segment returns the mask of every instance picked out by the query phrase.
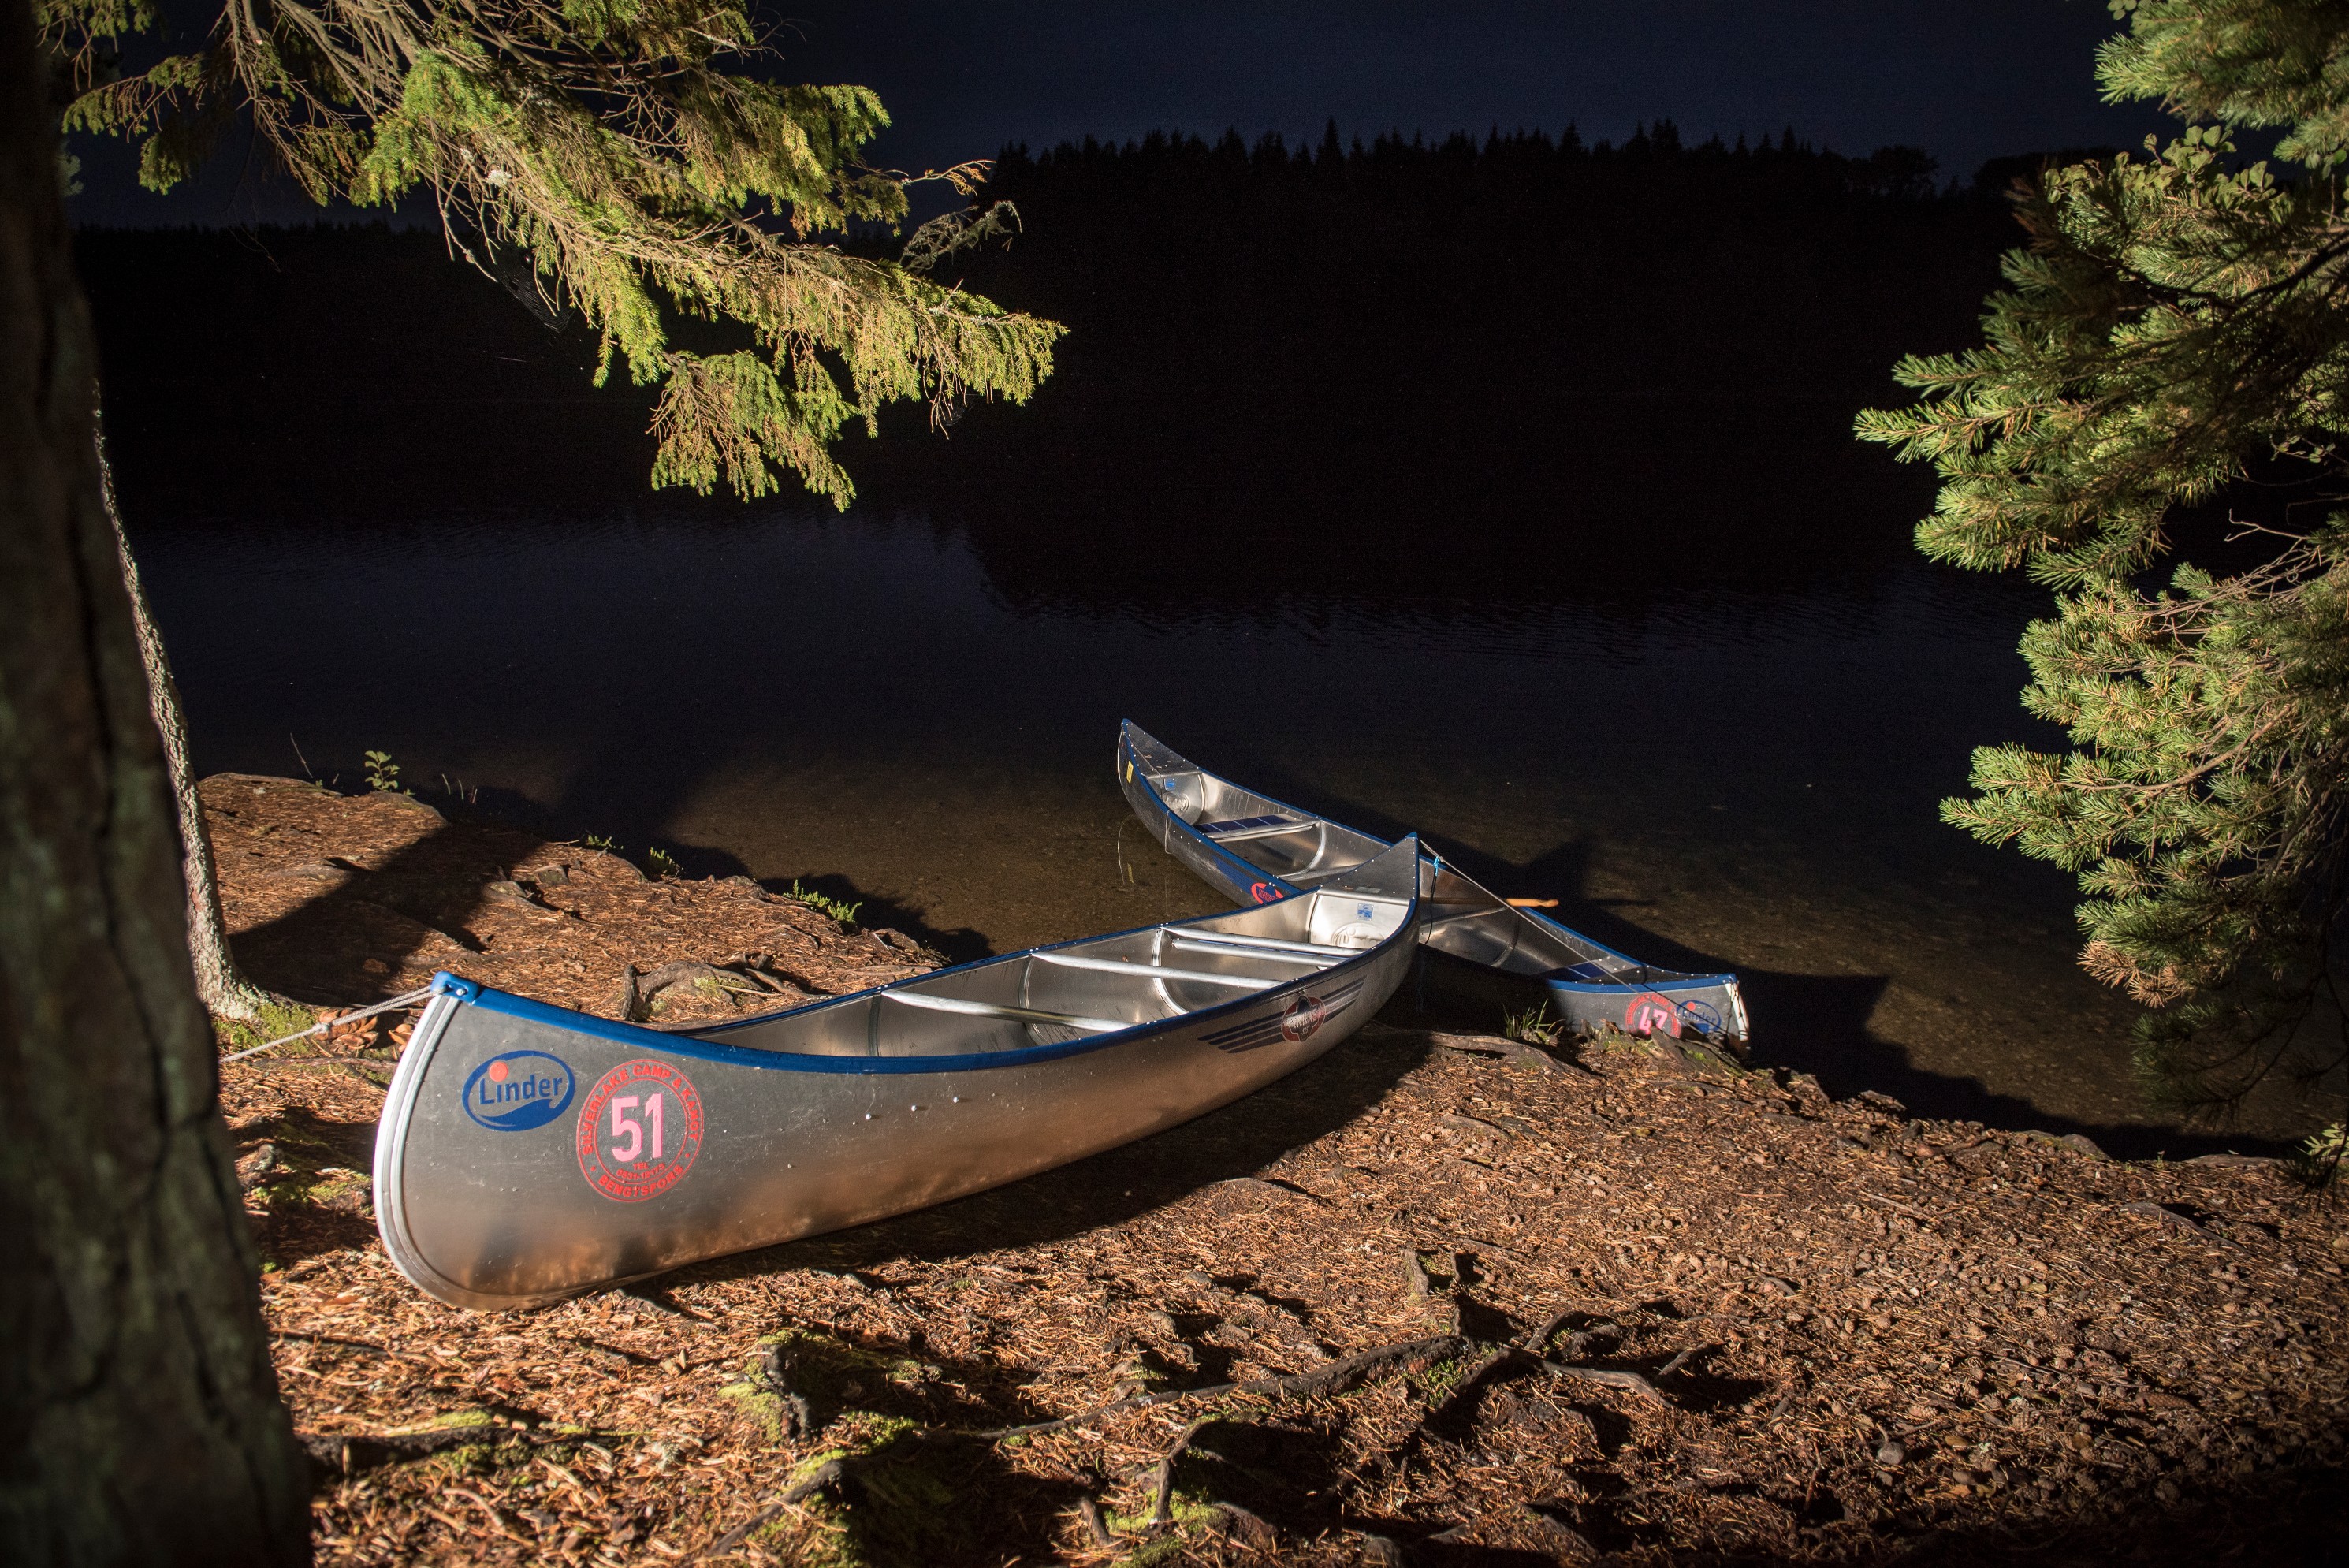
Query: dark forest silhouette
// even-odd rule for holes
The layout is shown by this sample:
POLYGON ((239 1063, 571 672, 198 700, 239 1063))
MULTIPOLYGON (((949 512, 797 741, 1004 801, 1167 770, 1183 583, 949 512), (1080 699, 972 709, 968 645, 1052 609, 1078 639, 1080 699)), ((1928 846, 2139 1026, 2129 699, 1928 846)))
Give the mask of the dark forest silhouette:
MULTIPOLYGON (((1851 158, 1782 138, 1688 145, 1662 120, 1618 146, 1538 132, 1286 144, 1169 134, 1003 153, 988 197, 1015 202, 1025 226, 1010 245, 950 257, 941 275, 1071 326, 1055 377, 1028 409, 975 407, 940 441, 908 410, 841 452, 868 502, 968 526, 1007 593, 1120 599, 1229 591, 1223 546, 1311 548, 1331 557, 1338 586, 1405 574, 1505 596, 1619 551, 1620 530, 1667 508, 1690 546, 1751 554, 1757 570, 1837 550, 1897 554, 1924 499, 1909 478, 1849 441, 1850 414, 1886 397, 1899 353, 1965 343, 2013 229, 1989 169, 1978 183, 1939 185, 1931 159, 1911 148, 1851 158), (1187 541, 1137 582, 1127 543, 1139 532, 1187 541)), ((451 258, 439 234, 379 227, 85 234, 80 249, 104 341, 109 414, 133 518, 323 512, 347 517, 460 509, 631 504, 649 499, 642 395, 587 386, 595 345, 576 322, 553 323, 523 278, 493 279, 451 258)))
MULTIPOLYGON (((1221 404, 1357 411, 1397 429, 1417 422, 1432 436, 1471 421, 1538 415, 1568 400, 1842 399, 1878 386, 1901 346, 1969 331, 2008 225, 1998 203, 1935 190, 1931 160, 1905 147, 1856 160, 1785 141, 1685 147, 1667 120, 1619 147, 1534 133, 1428 142, 1387 137, 1341 151, 1333 127, 1317 150, 1155 135, 1122 147, 1063 146, 1034 157, 1016 146, 1002 156, 990 194, 1017 201, 1035 236, 968 268, 972 282, 1020 287, 1077 326, 1063 368, 1079 379, 1227 389, 1221 404)), ((1120 417, 1113 400, 1063 399, 1106 421, 1120 417)))
MULTIPOLYGON (((1900 520, 1875 545, 1904 548, 1909 502, 1900 476, 1852 459, 1848 415, 1881 390, 1900 351, 1965 341, 2013 226, 2001 201, 1935 188, 1930 160, 1906 148, 1853 160, 1783 139, 1754 146, 1684 145, 1668 120, 1616 147, 1535 133, 1428 140, 1389 136, 1340 150, 1333 130, 1314 149, 1174 136, 1005 153, 988 193, 1018 203, 1030 234, 968 265, 968 279, 1071 324, 1056 387, 1032 410, 984 411, 1013 473, 1049 468, 1107 524, 1121 512, 1179 537, 1213 512, 1235 539, 1340 554, 1364 574, 1454 577, 1462 590, 1530 568, 1537 584, 1619 547, 1619 529, 1664 496, 1697 546, 1739 548, 1757 533, 1809 537, 1875 503, 1900 520), (1351 521, 1334 539, 1323 518, 1351 521)), ((1113 577, 1105 526, 999 577, 1071 594, 1113 577)), ((969 504, 981 541, 1021 539, 1008 486, 980 482, 969 504)), ((1228 571, 1196 556, 1164 567, 1210 593, 1228 571)))

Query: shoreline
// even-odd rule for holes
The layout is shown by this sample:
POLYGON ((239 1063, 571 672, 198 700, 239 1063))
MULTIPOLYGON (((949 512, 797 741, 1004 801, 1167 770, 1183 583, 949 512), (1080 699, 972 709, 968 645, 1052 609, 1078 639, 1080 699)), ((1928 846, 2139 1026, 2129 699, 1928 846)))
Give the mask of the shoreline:
MULTIPOLYGON (((728 1540, 728 1561, 1438 1561, 2024 1558, 2049 1548, 2198 1561, 2242 1542, 2349 1544, 2338 1485, 2349 1397, 2343 1206, 2255 1158, 2118 1162, 2059 1137, 1916 1117, 1879 1093, 1831 1101, 1806 1078, 1730 1068, 1621 1039, 1563 1054, 1391 1020, 1248 1100, 1138 1144, 960 1202, 523 1314, 471 1314, 429 1303, 398 1280, 375 1238, 366 1177, 385 1042, 357 1028, 300 1057, 228 1066, 222 1089, 255 1226, 281 1382, 322 1469, 315 1507, 322 1561, 673 1561, 728 1540), (970 1435, 1071 1417, 1073 1424, 997 1439, 970 1435)), ((616 1003, 604 940, 678 940, 622 967, 736 957, 737 925, 689 922, 700 903, 797 932, 846 990, 860 971, 916 959, 752 884, 650 882, 606 868, 523 898, 482 898, 456 929, 483 945, 465 961, 554 963, 554 931, 575 937, 574 988, 616 1003)), ((450 846, 411 804, 285 795, 279 803, 450 846)), ((325 901, 343 919, 399 867, 337 849, 342 882, 270 918, 325 901)), ((314 842, 237 846, 245 865, 312 866, 336 823, 318 820, 314 842)))
MULTIPOLYGON (((804 910, 779 881, 754 882, 733 857, 679 851, 716 876, 647 875, 636 861, 661 864, 641 846, 557 837, 538 814, 475 808, 460 796, 336 792, 306 780, 228 774, 203 782, 212 799, 260 789, 242 816, 213 817, 231 925, 241 956, 265 987, 322 1007, 376 1001, 427 982, 433 969, 450 964, 490 984, 608 1017, 627 964, 650 971, 676 961, 758 970, 785 982, 780 999, 826 994, 887 979, 858 941, 878 940, 906 971, 1000 951, 972 930, 933 931, 922 909, 884 898, 860 907, 905 929, 843 930, 808 911, 838 907, 818 894, 804 910), (781 955, 758 950, 776 924, 775 908, 824 949, 781 955), (569 890, 550 892, 525 875, 543 861, 572 869, 569 890), (549 921, 548 912, 589 915, 596 940, 549 921), (584 958, 596 972, 584 983, 575 967, 584 958), (670 911, 698 911, 681 929, 670 911)), ((2137 1114, 2094 1115, 2086 1106, 2048 1109, 2029 1095, 1918 1061, 1918 1046, 1859 1016, 1873 993, 1867 978, 1836 974, 1832 954, 1813 953, 1807 966, 1742 970, 1776 1066, 1815 1073, 1836 1096, 1888 1091, 1930 1116, 2082 1136, 2118 1157, 2183 1158, 2219 1153, 2289 1154, 2323 1118, 2298 1106, 2289 1132, 2267 1104, 2244 1125, 2189 1126, 2137 1114)), ((1206 913, 1216 902, 1188 871, 1154 848, 1127 856, 1129 833, 1103 830, 1103 844, 1140 882, 1098 928, 1057 923, 1031 935, 1048 940, 1144 920, 1160 909, 1206 913)), ((1411 1023, 1438 1029, 1499 1030, 1508 1011, 1539 1004, 1537 988, 1507 991, 1496 977, 1447 981, 1439 962, 1409 988, 1432 1005, 1411 1023)), ((688 989, 660 998, 665 1020, 726 1015, 725 1006, 696 1010, 688 989)), ((1714 961, 1631 933, 1604 931, 1630 950, 1714 961)), ((1084 874, 1062 854, 1034 868, 1045 882, 1063 886, 1084 874)), ((873 893, 825 876, 822 884, 851 899, 873 893)), ((719 984, 771 990, 737 971, 719 984)), ((2110 1054, 2105 1042, 2079 1041, 2079 1050, 2110 1054)), ((1977 1033, 1998 1022, 1988 1012, 1968 1027, 1977 1033)), ((1601 882, 1603 895, 1637 890, 1601 882)), ((1121 804, 1112 824, 1130 826, 1121 804)))

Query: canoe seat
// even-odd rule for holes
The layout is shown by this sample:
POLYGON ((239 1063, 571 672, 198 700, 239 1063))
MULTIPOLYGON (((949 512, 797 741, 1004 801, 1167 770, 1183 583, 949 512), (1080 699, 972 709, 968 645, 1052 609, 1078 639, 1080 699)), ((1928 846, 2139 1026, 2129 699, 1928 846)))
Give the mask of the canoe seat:
POLYGON ((888 990, 877 994, 889 1001, 923 1009, 1034 1023, 1055 1024, 1091 1033, 1110 1033, 1135 1026, 1126 1022, 933 995, 918 992, 888 990))
POLYGON ((1275 815, 1242 818, 1196 825, 1196 831, 1221 843, 1271 836, 1318 826, 1314 819, 1289 818, 1275 815))
POLYGON ((1092 958, 1073 954, 1040 952, 1034 955, 1037 962, 1100 972, 1128 974, 1150 980, 1170 980, 1204 983, 1253 991, 1268 990, 1288 982, 1281 980, 1240 976, 1135 962, 1131 961, 1092 958))
POLYGON ((1317 969, 1327 968, 1339 960, 1358 957, 1363 950, 1228 934, 1227 933, 1170 933, 1171 945, 1181 950, 1239 954, 1266 961, 1305 964, 1317 969))

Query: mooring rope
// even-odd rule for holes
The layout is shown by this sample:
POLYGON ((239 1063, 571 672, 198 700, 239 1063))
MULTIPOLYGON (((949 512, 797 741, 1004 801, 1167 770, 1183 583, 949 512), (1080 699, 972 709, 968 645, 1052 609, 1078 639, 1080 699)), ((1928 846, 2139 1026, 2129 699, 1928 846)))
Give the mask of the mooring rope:
POLYGON ((336 1027, 381 1013, 408 1008, 433 994, 434 987, 429 985, 368 1007, 337 1014, 331 1014, 306 1029, 221 1058, 221 1064, 227 1064, 295 1041, 323 1033, 336 1027))

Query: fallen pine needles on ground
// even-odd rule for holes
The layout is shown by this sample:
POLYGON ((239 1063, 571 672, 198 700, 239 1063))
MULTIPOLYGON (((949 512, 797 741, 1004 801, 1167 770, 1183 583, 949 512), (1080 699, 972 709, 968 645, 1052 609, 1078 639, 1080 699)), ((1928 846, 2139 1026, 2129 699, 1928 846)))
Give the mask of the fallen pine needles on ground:
MULTIPOLYGON (((443 1308, 403 1282, 377 1244, 367 1179, 375 1120, 403 1032, 337 1033, 295 1064, 255 1057, 222 1070, 282 1385, 317 1469, 316 1547, 325 1563, 1265 1563, 2337 1560, 2342 1553, 2345 1229, 2337 1202, 2260 1160, 2110 1161, 2085 1139, 1914 1118, 1881 1095, 1829 1102, 1809 1080, 1748 1072, 1665 1043, 1602 1042, 1571 1061, 1525 1043, 1374 1024, 1309 1069, 1192 1125, 990 1194, 523 1314, 443 1308)), ((683 1017, 768 1005, 697 971, 763 974, 796 991, 853 988, 934 961, 752 885, 649 879, 611 857, 456 824, 384 796, 351 801, 276 780, 207 780, 207 806, 243 813, 221 839, 239 952, 273 985, 305 972, 321 1003, 397 994, 444 941, 464 972, 607 1013, 670 997, 683 1017)))
POLYGON ((449 816, 412 796, 386 792, 346 797, 302 781, 221 774, 199 785, 216 856, 226 922, 241 965, 261 985, 311 1006, 347 1007, 404 993, 447 968, 490 985, 603 1016, 673 1023, 720 1018, 853 991, 936 966, 939 957, 899 931, 851 929, 807 898, 767 890, 746 877, 722 880, 650 877, 623 857, 578 844, 554 843, 499 824, 449 816))
POLYGON ((243 1147, 320 1150, 298 1181, 254 1188, 281 1378, 321 1469, 317 1542, 321 1561, 983 1563, 1476 1561, 1884 1560, 2148 1552, 2160 1561, 2339 1529, 2344 1231, 2336 1205, 2262 1165, 2118 1163, 2033 1135, 1910 1119, 1881 1098, 1828 1103, 1802 1080, 1693 1079, 1627 1042, 1557 1075, 1382 1029, 1226 1112, 1065 1170, 893 1222, 682 1271, 644 1293, 612 1292, 525 1314, 471 1314, 431 1303, 397 1277, 330 1166, 357 1168, 378 1091, 347 1078, 224 1073, 243 1147))

